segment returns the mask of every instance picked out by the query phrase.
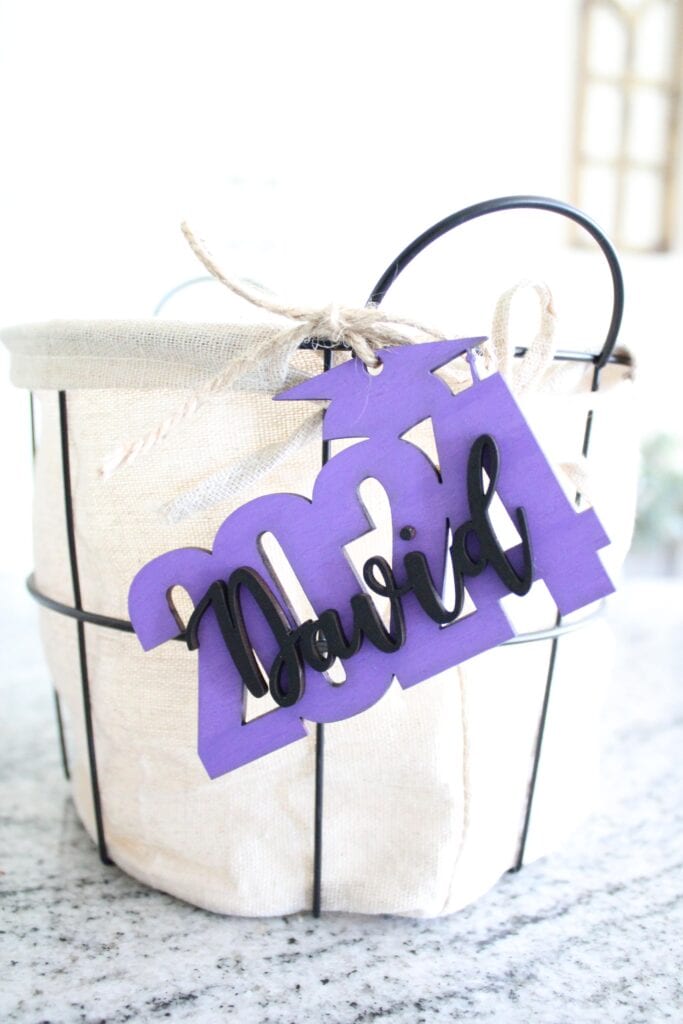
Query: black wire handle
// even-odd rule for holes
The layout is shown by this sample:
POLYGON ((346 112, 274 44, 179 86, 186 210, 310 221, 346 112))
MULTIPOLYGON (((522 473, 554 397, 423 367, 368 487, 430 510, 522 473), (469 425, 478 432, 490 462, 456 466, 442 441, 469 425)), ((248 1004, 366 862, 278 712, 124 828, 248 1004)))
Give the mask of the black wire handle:
POLYGON ((609 266, 613 288, 613 304, 611 320, 602 348, 593 361, 597 370, 602 369, 608 361, 615 347, 623 315, 624 301, 624 286, 621 268, 614 248, 600 227, 582 211, 563 201, 541 196, 522 195, 501 197, 478 203, 453 213, 426 230, 405 248, 388 267, 377 282, 367 303, 376 305, 382 302, 389 289, 411 261, 431 243, 454 228, 488 214, 513 209, 536 209, 561 215, 580 225, 597 243, 609 266))

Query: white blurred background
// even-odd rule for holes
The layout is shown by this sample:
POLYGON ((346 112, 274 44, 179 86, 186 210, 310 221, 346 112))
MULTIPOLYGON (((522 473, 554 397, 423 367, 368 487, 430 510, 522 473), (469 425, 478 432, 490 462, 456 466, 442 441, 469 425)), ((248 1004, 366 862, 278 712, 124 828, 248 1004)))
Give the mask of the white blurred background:
MULTIPOLYGON (((637 54, 629 53, 622 22, 645 4, 623 2, 622 20, 614 20, 615 3, 604 2, 587 39, 582 37, 580 0, 508 0, 338 3, 216 0, 118 0, 117 4, 86 0, 5 0, 0 5, 0 226, 0 324, 54 318, 147 317, 168 288, 201 272, 177 229, 185 217, 206 237, 230 273, 256 279, 290 300, 363 303, 378 276, 400 249, 431 223, 470 203, 499 195, 532 192, 576 201, 621 240, 628 306, 621 341, 635 351, 639 364, 643 433, 651 453, 668 452, 659 475, 672 512, 664 529, 644 526, 642 548, 654 567, 672 567, 683 509, 680 410, 683 272, 678 135, 681 111, 663 101, 662 76, 676 79, 675 0, 656 0, 635 33, 637 54), (647 81, 631 100, 629 124, 623 125, 624 83, 636 74, 647 81), (581 54, 605 80, 581 95, 581 54), (577 141, 598 160, 577 177, 577 141), (622 83, 616 90, 605 81, 612 74, 622 83), (666 173, 651 171, 663 159, 666 173)), ((444 240, 412 266, 388 302, 394 307, 457 334, 487 334, 496 297, 523 276, 547 280, 557 300, 560 346, 597 350, 603 341, 611 306, 608 273, 595 249, 573 245, 566 223, 549 215, 510 213, 468 226, 444 240)), ((27 396, 8 385, 9 361, 3 350, 0 377, 3 568, 24 575, 30 568, 30 462, 27 396)), ((235 302, 212 283, 173 299, 164 315, 213 319, 232 316, 235 302)))

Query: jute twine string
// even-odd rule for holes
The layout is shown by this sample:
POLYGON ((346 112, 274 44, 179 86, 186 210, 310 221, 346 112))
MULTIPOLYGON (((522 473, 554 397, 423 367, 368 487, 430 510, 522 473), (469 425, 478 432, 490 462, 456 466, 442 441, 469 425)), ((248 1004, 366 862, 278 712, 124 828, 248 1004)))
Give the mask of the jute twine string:
MULTIPOLYGON (((500 296, 494 312, 490 342, 485 345, 481 353, 483 366, 486 372, 500 370, 515 394, 519 397, 540 387, 542 379, 551 367, 555 351, 554 333, 556 320, 550 291, 545 284, 523 280, 500 296), (539 327, 523 358, 514 360, 514 351, 510 341, 510 318, 513 301, 517 295, 529 289, 535 292, 540 304, 539 327)), ((318 408, 307 416, 290 436, 279 442, 267 444, 204 478, 187 490, 176 496, 160 510, 168 522, 177 523, 227 501, 232 501, 243 492, 261 486, 261 480, 277 469, 306 445, 319 440, 324 409, 318 408)), ((558 465, 577 491, 587 494, 588 479, 585 461, 582 457, 574 462, 558 461, 558 465)), ((456 365, 457 361, 448 367, 445 376, 454 393, 471 384, 470 368, 456 365)))
POLYGON ((256 307, 286 319, 289 323, 281 332, 262 344, 255 346, 241 358, 232 360, 226 368, 192 392, 182 404, 141 438, 120 446, 105 459, 100 469, 101 478, 107 479, 161 442, 184 421, 193 416, 212 397, 225 391, 262 361, 283 354, 288 358, 304 339, 334 342, 353 352, 366 366, 373 367, 378 365, 377 351, 385 347, 415 343, 418 338, 440 340, 444 334, 411 319, 394 315, 374 306, 359 308, 340 306, 334 303, 322 308, 290 305, 279 302, 226 275, 187 224, 183 222, 181 229, 191 249, 210 274, 233 293, 256 307))

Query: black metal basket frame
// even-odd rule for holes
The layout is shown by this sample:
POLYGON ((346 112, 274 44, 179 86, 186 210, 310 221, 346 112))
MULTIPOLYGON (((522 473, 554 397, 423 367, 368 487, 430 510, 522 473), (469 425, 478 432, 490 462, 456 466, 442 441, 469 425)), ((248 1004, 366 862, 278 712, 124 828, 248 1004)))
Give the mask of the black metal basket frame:
MULTIPOLYGON (((536 210, 558 214, 576 223, 594 239, 608 263, 613 289, 612 313, 604 343, 598 353, 569 350, 556 352, 555 358, 593 364, 591 391, 598 392, 601 372, 607 363, 630 364, 629 355, 614 352, 623 314, 624 288, 620 264, 612 244, 594 221, 581 211, 562 201, 540 196, 507 196, 472 205, 449 216, 430 227, 407 246, 386 269, 371 292, 368 304, 379 305, 401 273, 431 243, 459 226, 489 214, 509 210, 536 210)), ((46 608, 74 619, 76 625, 83 711, 94 817, 99 855, 104 864, 113 864, 107 846, 97 761, 91 699, 85 625, 133 633, 133 626, 129 621, 90 612, 83 607, 81 591, 73 505, 67 391, 61 390, 58 395, 61 466, 68 552, 73 598, 72 606, 62 603, 41 592, 32 573, 27 580, 28 590, 36 601, 46 608)), ((594 610, 582 618, 563 622, 558 612, 555 627, 514 636, 507 644, 550 641, 548 666, 529 782, 523 825, 513 871, 519 871, 523 866, 559 644, 562 635, 581 627, 596 614, 594 610)), ((323 872, 324 750, 325 724, 315 724, 315 788, 313 814, 313 870, 311 908, 315 917, 321 913, 323 872)), ((333 351, 347 349, 343 343, 327 342, 323 339, 305 339, 300 348, 321 350, 323 371, 331 369, 333 351)), ((70 771, 60 697, 54 687, 55 712, 63 771, 68 780, 70 771)), ((593 412, 592 408, 587 413, 581 450, 584 457, 588 454, 593 424, 593 412)), ((36 439, 33 393, 30 402, 32 451, 35 459, 36 439)), ((322 441, 321 464, 325 465, 330 457, 330 441, 322 441)), ((514 356, 522 357, 527 349, 517 348, 514 356)))

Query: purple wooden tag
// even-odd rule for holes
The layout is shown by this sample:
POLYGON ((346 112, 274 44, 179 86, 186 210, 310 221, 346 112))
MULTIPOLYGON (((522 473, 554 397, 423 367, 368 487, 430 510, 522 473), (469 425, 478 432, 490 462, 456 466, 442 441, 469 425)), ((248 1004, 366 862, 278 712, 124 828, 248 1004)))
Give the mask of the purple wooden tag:
POLYGON ((351 360, 276 397, 280 400, 329 399, 322 432, 325 439, 364 438, 330 459, 316 478, 312 501, 298 494, 278 493, 255 498, 232 513, 217 531, 212 552, 196 548, 175 549, 148 562, 134 578, 129 595, 130 618, 145 651, 176 637, 180 628, 169 596, 174 585, 185 587, 196 608, 187 626, 188 647, 198 648, 199 674, 198 753, 209 775, 214 778, 306 736, 304 722, 334 722, 362 712, 379 700, 395 677, 405 689, 508 639, 515 634, 498 601, 508 593, 525 594, 534 580, 543 580, 563 616, 610 593, 614 588, 596 552, 610 542, 592 508, 579 512, 566 497, 512 395, 498 373, 479 381, 470 350, 484 338, 421 344, 380 351, 381 372, 369 372, 359 360, 351 360), (359 486, 368 478, 379 480, 389 499, 392 515, 392 558, 367 558, 360 579, 343 549, 373 527, 359 497, 359 486), (264 534, 274 535, 315 612, 306 622, 296 622, 287 594, 262 546, 264 534), (489 518, 489 507, 496 494, 514 523, 522 543, 504 551, 489 518), (455 395, 433 371, 467 353, 473 385, 455 395), (421 450, 401 436, 424 419, 431 419, 438 455, 438 470, 421 450), (245 723, 244 704, 247 689, 256 698, 269 692, 279 706, 245 723), (447 607, 442 596, 447 561, 454 581, 455 597, 447 607), (372 594, 389 601, 390 620, 379 617, 372 594), (341 662, 346 678, 341 684, 329 681, 332 667, 341 662), (465 589, 477 609, 467 614, 462 609, 465 589))

